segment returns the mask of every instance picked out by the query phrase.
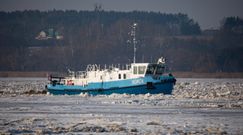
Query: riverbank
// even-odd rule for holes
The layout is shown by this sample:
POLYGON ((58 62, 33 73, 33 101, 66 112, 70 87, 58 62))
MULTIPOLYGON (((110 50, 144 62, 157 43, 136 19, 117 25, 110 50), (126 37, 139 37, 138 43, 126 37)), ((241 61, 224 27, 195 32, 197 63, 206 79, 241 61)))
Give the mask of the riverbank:
MULTIPOLYGON (((225 72, 209 73, 205 73, 187 72, 173 72, 173 75, 177 78, 243 78, 243 72, 237 72, 231 73, 225 72)), ((50 74, 56 73, 54 72, 43 71, 37 72, 30 72, 12 71, 3 71, 1 72, 0 73, 0 77, 43 77, 41 78, 46 77, 50 74)))

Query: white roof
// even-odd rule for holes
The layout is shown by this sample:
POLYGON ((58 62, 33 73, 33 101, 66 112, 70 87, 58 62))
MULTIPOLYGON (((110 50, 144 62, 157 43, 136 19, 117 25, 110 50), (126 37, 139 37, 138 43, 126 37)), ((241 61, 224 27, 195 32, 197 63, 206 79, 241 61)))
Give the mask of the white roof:
POLYGON ((146 66, 150 63, 132 63, 131 66, 146 66))

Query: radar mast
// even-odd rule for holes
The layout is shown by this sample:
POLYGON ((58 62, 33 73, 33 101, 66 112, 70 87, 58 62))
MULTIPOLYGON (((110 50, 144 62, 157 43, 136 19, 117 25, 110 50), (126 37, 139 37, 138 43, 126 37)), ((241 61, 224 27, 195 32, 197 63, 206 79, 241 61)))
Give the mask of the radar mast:
POLYGON ((134 48, 134 54, 133 59, 133 63, 136 63, 136 48, 137 50, 136 46, 137 42, 136 37, 136 31, 137 23, 133 23, 132 27, 131 28, 131 32, 129 33, 132 39, 132 41, 128 40, 128 42, 133 44, 134 48))

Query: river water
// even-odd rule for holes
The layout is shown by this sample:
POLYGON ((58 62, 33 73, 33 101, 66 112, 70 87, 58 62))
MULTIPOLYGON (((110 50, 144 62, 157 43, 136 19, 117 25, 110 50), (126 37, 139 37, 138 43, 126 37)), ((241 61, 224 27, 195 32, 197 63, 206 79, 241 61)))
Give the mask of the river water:
POLYGON ((186 134, 243 134, 243 95, 243 79, 178 79, 172 95, 154 94, 135 95, 119 94, 91 96, 86 94, 71 96, 66 95, 60 96, 55 96, 43 93, 47 82, 46 78, 0 78, 0 133, 13 134, 186 134))

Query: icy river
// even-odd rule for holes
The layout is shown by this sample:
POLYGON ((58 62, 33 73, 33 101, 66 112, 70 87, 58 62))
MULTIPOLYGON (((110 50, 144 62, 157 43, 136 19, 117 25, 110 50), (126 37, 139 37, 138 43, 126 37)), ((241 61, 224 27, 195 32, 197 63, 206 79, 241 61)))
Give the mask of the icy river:
POLYGON ((105 134, 195 134, 243 134, 243 79, 178 79, 172 95, 167 95, 159 94, 153 95, 149 94, 141 95, 135 95, 119 94, 92 96, 84 94, 73 96, 63 95, 65 96, 53 96, 45 92, 45 85, 48 81, 44 78, 0 78, 0 134, 105 134))

